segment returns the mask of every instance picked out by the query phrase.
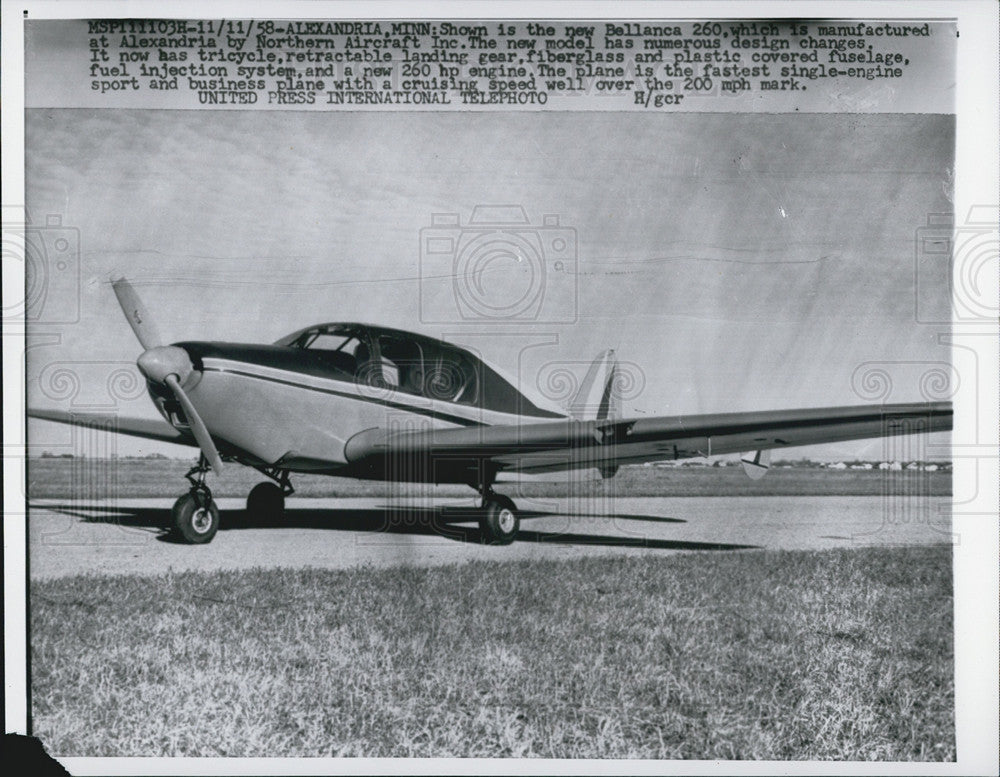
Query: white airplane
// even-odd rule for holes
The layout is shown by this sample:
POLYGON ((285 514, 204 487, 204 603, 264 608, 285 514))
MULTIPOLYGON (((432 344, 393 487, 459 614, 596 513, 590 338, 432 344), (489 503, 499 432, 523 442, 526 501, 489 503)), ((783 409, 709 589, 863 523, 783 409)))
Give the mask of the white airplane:
POLYGON ((749 451, 742 464, 752 478, 765 474, 771 449, 885 436, 951 430, 952 404, 938 402, 620 419, 615 394, 618 367, 610 350, 597 357, 568 412, 515 388, 514 382, 468 350, 440 340, 400 330, 358 323, 324 323, 298 330, 270 345, 201 341, 163 345, 148 312, 130 284, 124 279, 112 283, 119 302, 144 351, 136 362, 164 422, 29 408, 30 417, 77 425, 103 424, 121 434, 200 447, 199 463, 185 475, 192 486, 173 506, 174 529, 187 543, 209 543, 219 527, 219 512, 204 478, 210 469, 221 475, 227 461, 252 467, 274 481, 257 484, 249 493, 246 510, 253 517, 279 515, 292 488, 290 473, 317 473, 375 480, 468 484, 482 495, 479 519, 483 538, 494 544, 510 544, 519 530, 518 510, 512 500, 493 491, 498 476, 513 473, 537 474, 591 468, 611 478, 620 465, 749 451))

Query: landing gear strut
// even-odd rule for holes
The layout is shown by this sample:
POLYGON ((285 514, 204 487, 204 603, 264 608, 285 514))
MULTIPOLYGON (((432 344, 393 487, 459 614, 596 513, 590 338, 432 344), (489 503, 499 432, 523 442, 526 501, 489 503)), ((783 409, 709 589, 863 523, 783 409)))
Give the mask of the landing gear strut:
POLYGON ((219 528, 219 511, 205 482, 205 476, 209 469, 206 459, 202 454, 197 465, 186 473, 185 477, 191 484, 191 490, 175 502, 172 511, 173 529, 185 541, 192 544, 205 544, 212 540, 219 528))
POLYGON ((256 485, 249 493, 246 505, 246 512, 248 520, 253 524, 257 524, 281 518, 284 512, 286 496, 294 493, 294 489, 291 485, 288 472, 268 469, 260 469, 262 473, 272 478, 276 482, 263 482, 256 485))
POLYGON ((492 487, 492 477, 488 477, 475 487, 482 495, 479 520, 481 534, 485 542, 492 545, 508 545, 513 542, 518 532, 520 520, 514 502, 507 497, 493 492, 492 487))

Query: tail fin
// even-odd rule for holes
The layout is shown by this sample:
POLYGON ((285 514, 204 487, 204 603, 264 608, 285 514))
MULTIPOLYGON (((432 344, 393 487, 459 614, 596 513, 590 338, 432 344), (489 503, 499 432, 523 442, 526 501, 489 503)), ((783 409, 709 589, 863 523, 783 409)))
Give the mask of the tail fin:
POLYGON ((620 407, 616 384, 618 364, 613 350, 608 349, 597 356, 591 365, 580 387, 569 408, 570 415, 579 420, 598 420, 615 419, 620 417, 620 407))

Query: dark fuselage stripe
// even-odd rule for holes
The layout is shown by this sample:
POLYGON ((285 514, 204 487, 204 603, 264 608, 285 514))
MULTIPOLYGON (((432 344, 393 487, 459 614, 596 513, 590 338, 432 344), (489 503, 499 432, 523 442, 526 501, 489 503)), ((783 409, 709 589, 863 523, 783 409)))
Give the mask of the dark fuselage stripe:
POLYGON ((256 374, 239 370, 214 367, 203 367, 203 372, 214 372, 237 375, 340 397, 377 404, 387 407, 398 409, 464 426, 480 426, 489 425, 474 420, 451 414, 415 406, 404 403, 321 388, 293 381, 256 374))

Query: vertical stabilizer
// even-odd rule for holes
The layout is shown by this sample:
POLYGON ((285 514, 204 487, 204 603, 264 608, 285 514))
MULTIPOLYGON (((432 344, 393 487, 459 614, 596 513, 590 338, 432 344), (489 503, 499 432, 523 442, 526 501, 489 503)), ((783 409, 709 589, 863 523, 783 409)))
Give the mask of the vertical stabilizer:
POLYGON ((569 408, 570 415, 579 420, 597 420, 620 418, 620 406, 618 394, 617 377, 618 364, 613 350, 609 349, 596 356, 569 408))

